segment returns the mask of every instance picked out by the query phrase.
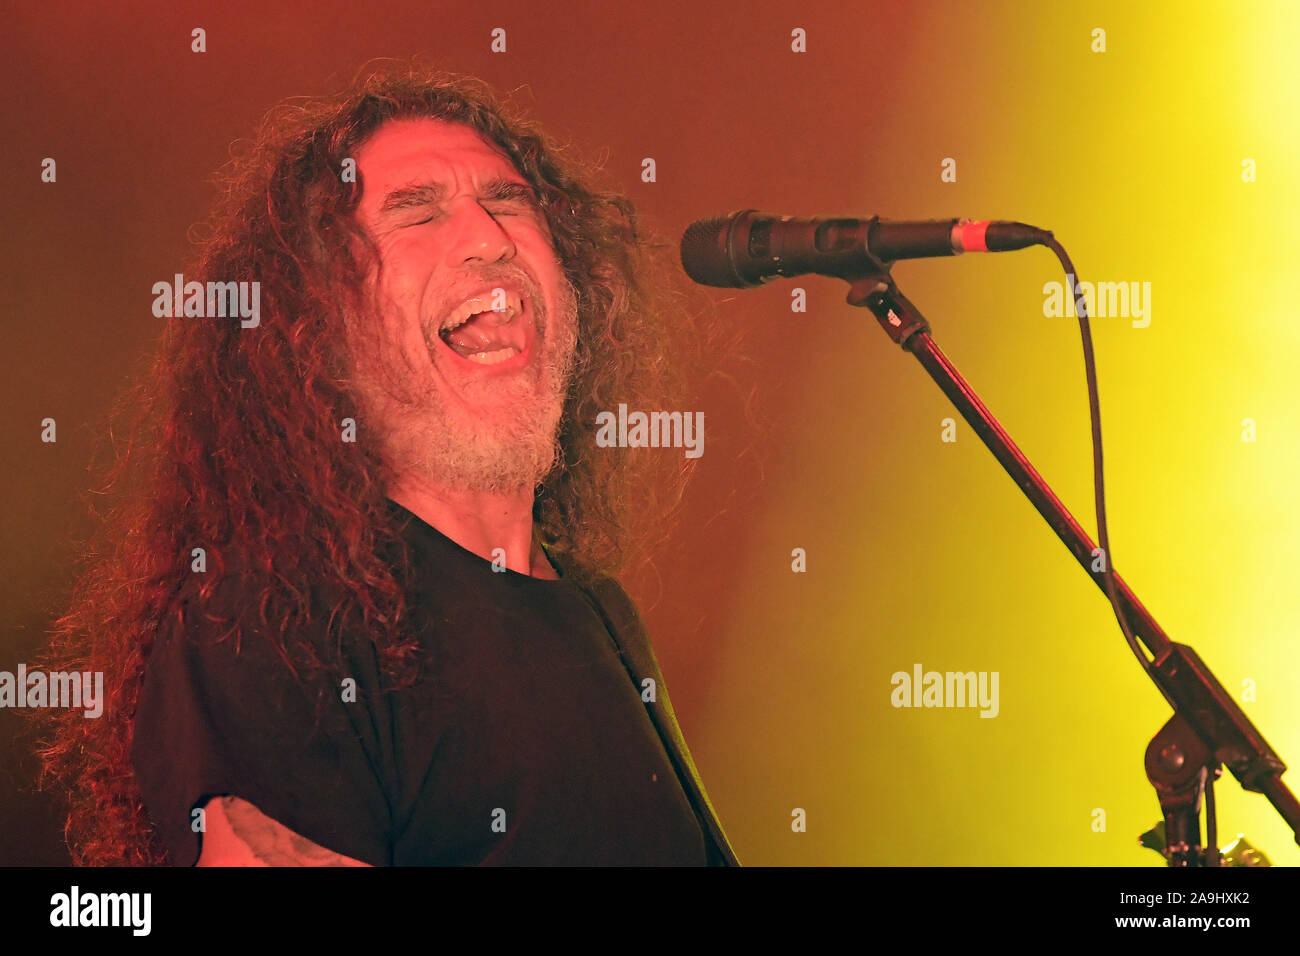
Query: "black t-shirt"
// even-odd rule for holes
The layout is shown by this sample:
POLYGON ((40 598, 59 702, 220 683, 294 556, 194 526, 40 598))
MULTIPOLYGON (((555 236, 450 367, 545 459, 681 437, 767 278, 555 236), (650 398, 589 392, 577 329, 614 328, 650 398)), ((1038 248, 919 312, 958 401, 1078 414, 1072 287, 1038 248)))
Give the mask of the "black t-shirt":
POLYGON ((214 795, 236 795, 295 832, 328 849, 373 865, 702 865, 717 857, 642 700, 641 688, 621 660, 594 595, 574 583, 493 570, 491 565, 394 503, 395 513, 404 518, 417 582, 409 601, 421 617, 422 666, 415 685, 388 693, 372 647, 344 647, 344 675, 355 680, 355 695, 329 677, 299 682, 271 645, 252 626, 258 611, 233 576, 205 602, 194 592, 165 623, 150 655, 137 709, 131 756, 147 809, 175 863, 190 866, 200 854, 193 808, 214 795), (238 616, 248 629, 238 650, 208 615, 238 616))

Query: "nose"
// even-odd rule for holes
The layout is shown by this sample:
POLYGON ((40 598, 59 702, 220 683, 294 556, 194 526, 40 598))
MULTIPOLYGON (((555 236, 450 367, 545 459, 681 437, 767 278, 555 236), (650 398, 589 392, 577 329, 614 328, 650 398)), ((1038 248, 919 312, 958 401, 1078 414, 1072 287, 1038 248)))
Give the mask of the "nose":
POLYGON ((466 197, 456 203, 451 224, 451 233, 454 237, 448 248, 448 267, 457 268, 468 262, 490 263, 512 259, 516 253, 515 243, 494 217, 472 198, 466 197))

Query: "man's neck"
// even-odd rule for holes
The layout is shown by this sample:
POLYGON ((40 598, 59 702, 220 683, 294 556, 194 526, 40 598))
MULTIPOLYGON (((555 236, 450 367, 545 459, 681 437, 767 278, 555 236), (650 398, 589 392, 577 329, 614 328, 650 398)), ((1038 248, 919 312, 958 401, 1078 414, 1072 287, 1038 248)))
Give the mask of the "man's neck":
POLYGON ((533 492, 529 488, 505 493, 468 491, 446 487, 421 478, 405 476, 389 487, 388 497, 464 548, 488 561, 500 561, 503 551, 505 568, 518 573, 540 578, 557 579, 558 575, 533 537, 533 492))

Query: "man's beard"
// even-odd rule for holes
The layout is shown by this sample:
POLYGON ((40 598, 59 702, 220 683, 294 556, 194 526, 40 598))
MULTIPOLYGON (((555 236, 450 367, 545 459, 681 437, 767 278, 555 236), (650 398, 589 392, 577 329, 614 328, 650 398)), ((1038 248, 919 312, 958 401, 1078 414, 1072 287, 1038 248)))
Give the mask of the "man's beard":
MULTIPOLYGON (((385 412, 387 455, 398 474, 465 491, 506 493, 539 486, 560 460, 559 432, 575 364, 578 310, 573 286, 566 279, 560 283, 555 315, 538 316, 538 334, 534 342, 536 367, 509 375, 487 375, 461 392, 459 397, 473 405, 479 397, 490 397, 489 416, 480 416, 459 400, 443 395, 434 381, 406 383, 402 391, 411 398, 385 412)), ((546 308, 539 287, 528 288, 533 310, 546 308)), ((431 349, 445 348, 441 343, 432 342, 431 349)))

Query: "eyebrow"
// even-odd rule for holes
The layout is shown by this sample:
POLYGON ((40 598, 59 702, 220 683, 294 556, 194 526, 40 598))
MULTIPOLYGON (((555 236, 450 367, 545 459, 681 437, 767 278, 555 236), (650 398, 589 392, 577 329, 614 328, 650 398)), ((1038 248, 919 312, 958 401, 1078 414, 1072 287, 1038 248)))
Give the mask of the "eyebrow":
MULTIPOLYGON (((379 208, 379 213, 383 215, 403 209, 435 205, 443 200, 447 191, 445 184, 435 183, 411 184, 395 188, 386 194, 379 208)), ((494 201, 521 201, 536 208, 540 206, 537 194, 531 185, 498 177, 494 177, 483 184, 478 193, 479 200, 494 201)))

